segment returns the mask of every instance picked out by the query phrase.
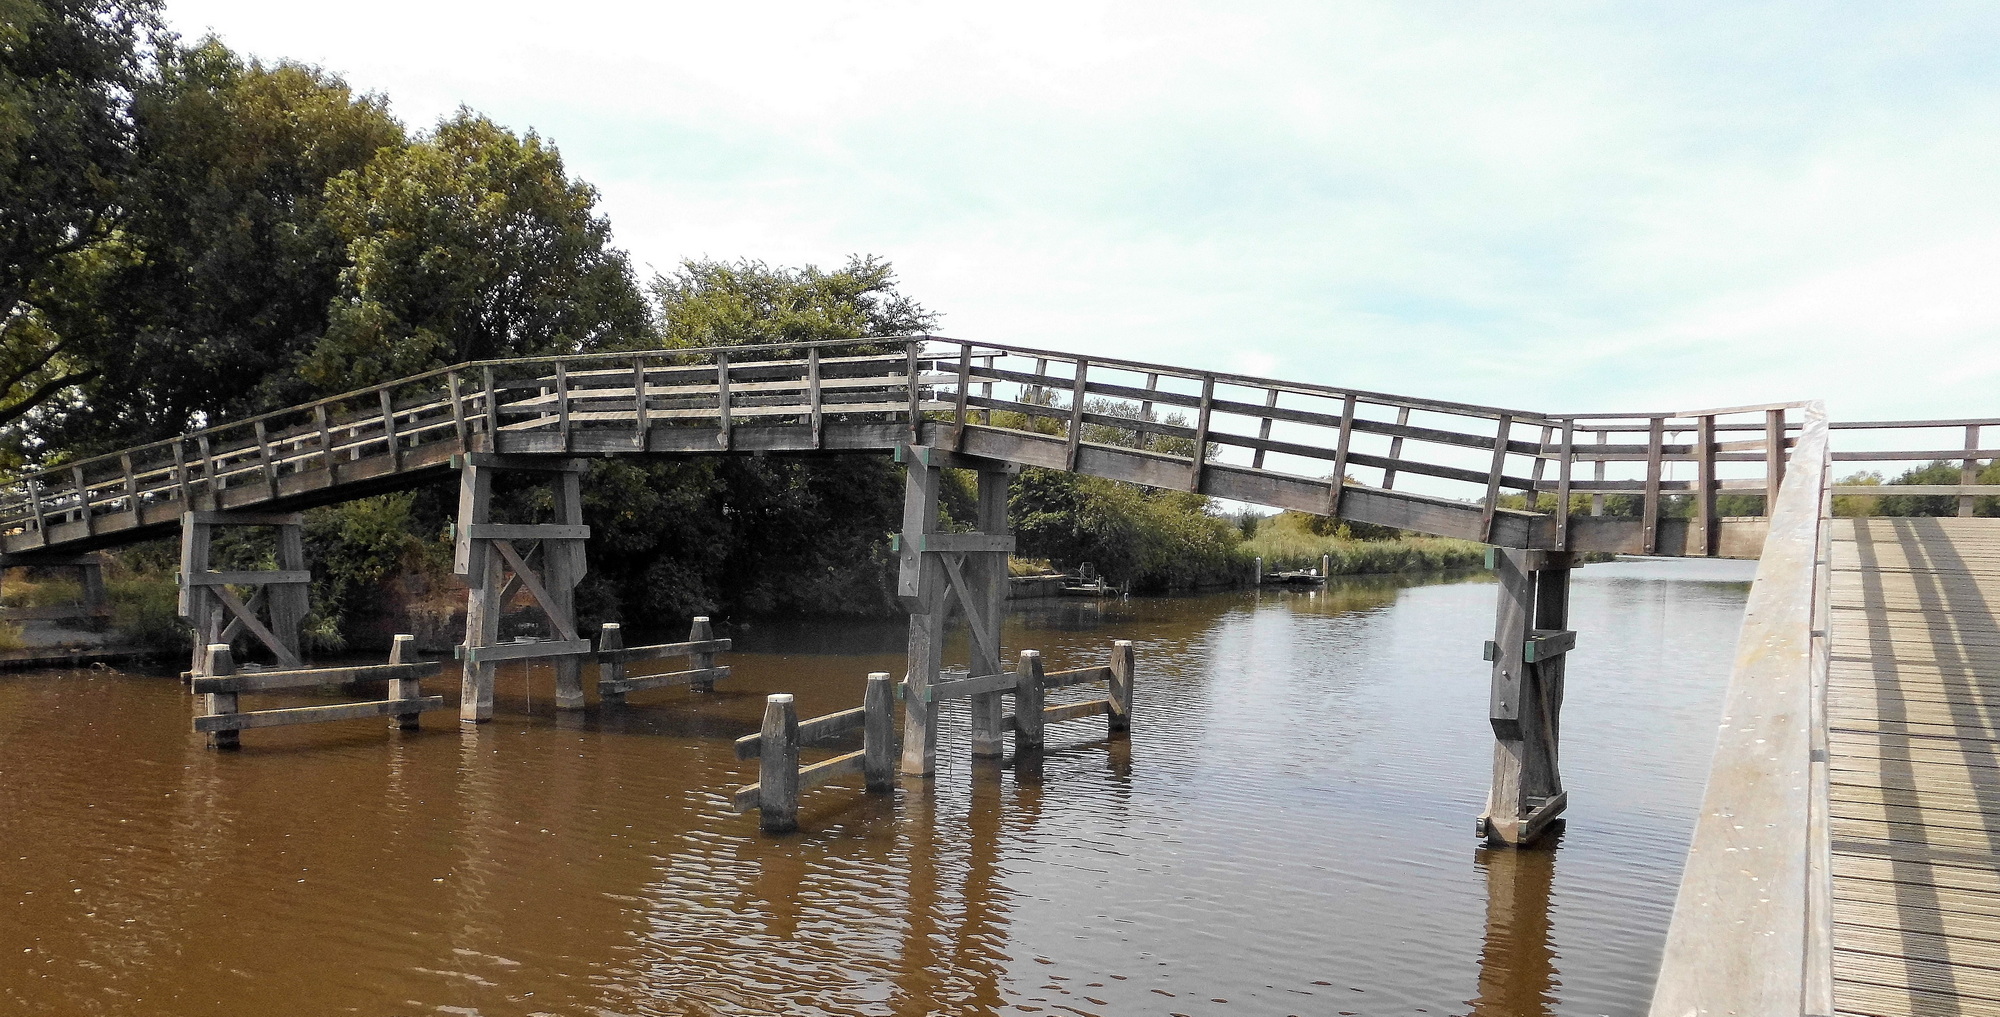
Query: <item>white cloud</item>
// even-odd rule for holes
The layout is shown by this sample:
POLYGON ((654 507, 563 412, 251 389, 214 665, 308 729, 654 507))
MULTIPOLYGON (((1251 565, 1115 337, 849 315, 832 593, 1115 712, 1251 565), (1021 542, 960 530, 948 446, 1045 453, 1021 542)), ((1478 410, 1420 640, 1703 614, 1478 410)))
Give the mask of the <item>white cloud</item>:
POLYGON ((1458 399, 1561 409, 1691 405, 1824 395, 1844 416, 1992 413, 2000 200, 1990 180, 2000 148, 1994 14, 1976 6, 1679 5, 1659 13, 1591 5, 1539 12, 1494 4, 1032 4, 980 9, 937 5, 346 3, 332 19, 311 5, 181 0, 167 13, 184 32, 213 27, 240 50, 318 62, 383 93, 418 127, 462 103, 556 139, 574 171, 600 186, 621 243, 654 267, 694 255, 828 263, 860 251, 887 255, 954 335, 1231 369, 1254 365, 1303 379, 1458 399))

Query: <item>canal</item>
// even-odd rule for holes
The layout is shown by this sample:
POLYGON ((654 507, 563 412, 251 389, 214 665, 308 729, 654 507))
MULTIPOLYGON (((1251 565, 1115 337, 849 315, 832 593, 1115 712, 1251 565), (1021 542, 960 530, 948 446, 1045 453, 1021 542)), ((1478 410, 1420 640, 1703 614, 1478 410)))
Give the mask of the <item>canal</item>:
MULTIPOLYGON (((240 754, 206 752, 188 731, 189 699, 166 672, 50 671, 0 677, 0 1010, 41 1014, 1016 1014, 1627 1014, 1644 1011, 1706 769, 1752 566, 1740 562, 1609 562, 1577 571, 1562 760, 1570 818, 1551 848, 1487 852, 1471 836, 1491 766, 1482 642, 1491 635, 1494 586, 1483 577, 1350 580, 1321 591, 1019 604, 1005 624, 1006 649, 1040 648, 1052 669, 1098 662, 1114 637, 1138 643, 1139 677, 1131 740, 1104 743, 1101 719, 1052 727, 1040 786, 965 756, 964 714, 947 712, 939 777, 879 797, 838 786, 807 794, 799 836, 765 838, 719 794, 755 777, 728 744, 757 726, 766 692, 796 692, 802 717, 858 704, 867 671, 901 671, 900 624, 763 622, 734 631, 733 676, 718 693, 644 692, 623 712, 557 717, 549 673, 502 664, 494 723, 462 731, 451 713, 427 714, 424 732, 396 736, 380 721, 247 732, 240 754)), ((456 695, 451 671, 426 684, 456 695)))

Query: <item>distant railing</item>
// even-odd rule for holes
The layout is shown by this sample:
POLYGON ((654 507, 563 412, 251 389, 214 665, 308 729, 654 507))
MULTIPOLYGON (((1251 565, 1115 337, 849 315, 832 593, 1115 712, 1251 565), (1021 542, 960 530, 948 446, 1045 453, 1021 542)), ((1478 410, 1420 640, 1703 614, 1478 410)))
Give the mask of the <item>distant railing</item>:
POLYGON ((1831 906, 1825 692, 1829 661, 1827 641, 1831 478, 1829 428, 1816 404, 1808 408, 1800 438, 1792 452, 1748 601, 1707 786, 1683 873, 1651 1006, 1652 1017, 1684 1017, 1689 1014, 1831 1015, 1831 906))
MULTIPOLYGON (((171 526, 183 511, 339 500, 349 488, 393 486, 399 476, 445 468, 454 453, 598 454, 879 449, 933 438, 953 450, 1251 502, 1517 546, 1693 555, 1752 555, 1762 541, 1761 517, 1784 478, 1784 456, 1799 431, 1803 404, 1789 403, 1670 412, 1556 415, 1012 346, 921 337, 522 358, 462 364, 20 476, 0 488, 0 540, 10 552, 114 541, 112 532, 171 526), (1359 495, 1369 511, 1343 511, 1343 502, 1359 495)), ((1838 487, 1838 495, 1956 495, 1961 514, 2000 487, 1976 485, 1979 460, 2000 458, 2000 449, 1981 449, 1980 432, 2000 420, 1837 423, 1836 462, 1960 462, 1959 485, 1838 487), (1962 431, 1963 447, 1914 451, 1876 447, 1915 428, 1962 431)))

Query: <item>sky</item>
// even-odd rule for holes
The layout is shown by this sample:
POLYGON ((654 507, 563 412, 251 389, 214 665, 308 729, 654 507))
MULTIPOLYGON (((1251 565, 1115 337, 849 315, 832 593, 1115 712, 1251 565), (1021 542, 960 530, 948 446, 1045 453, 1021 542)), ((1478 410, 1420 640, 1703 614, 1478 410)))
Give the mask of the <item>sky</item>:
POLYGON ((572 173, 600 188, 602 209, 644 278, 694 257, 833 267, 857 253, 889 258, 905 292, 942 315, 940 335, 1550 412, 1663 411, 1817 397, 1837 420, 1996 415, 2000 402, 2000 8, 1989 4, 1034 3, 684 3, 167 0, 169 24, 189 38, 212 31, 241 53, 317 64, 387 98, 406 125, 423 130, 461 105, 555 142, 572 173))

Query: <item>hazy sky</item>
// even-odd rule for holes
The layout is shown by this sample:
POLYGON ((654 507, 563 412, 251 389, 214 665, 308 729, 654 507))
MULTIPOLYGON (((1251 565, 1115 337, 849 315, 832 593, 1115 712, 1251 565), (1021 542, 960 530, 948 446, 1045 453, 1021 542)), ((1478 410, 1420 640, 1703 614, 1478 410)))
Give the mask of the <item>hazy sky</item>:
POLYGON ((1839 418, 2000 414, 2000 8, 1989 4, 1127 4, 727 4, 168 0, 171 24, 190 37, 212 29, 241 52, 318 63, 388 97, 404 122, 422 129, 461 104, 556 141, 572 172, 599 186, 618 239, 645 274, 699 256, 834 265, 856 252, 891 258, 909 293, 943 314, 943 334, 1550 411, 1665 409, 1821 397, 1839 418))

